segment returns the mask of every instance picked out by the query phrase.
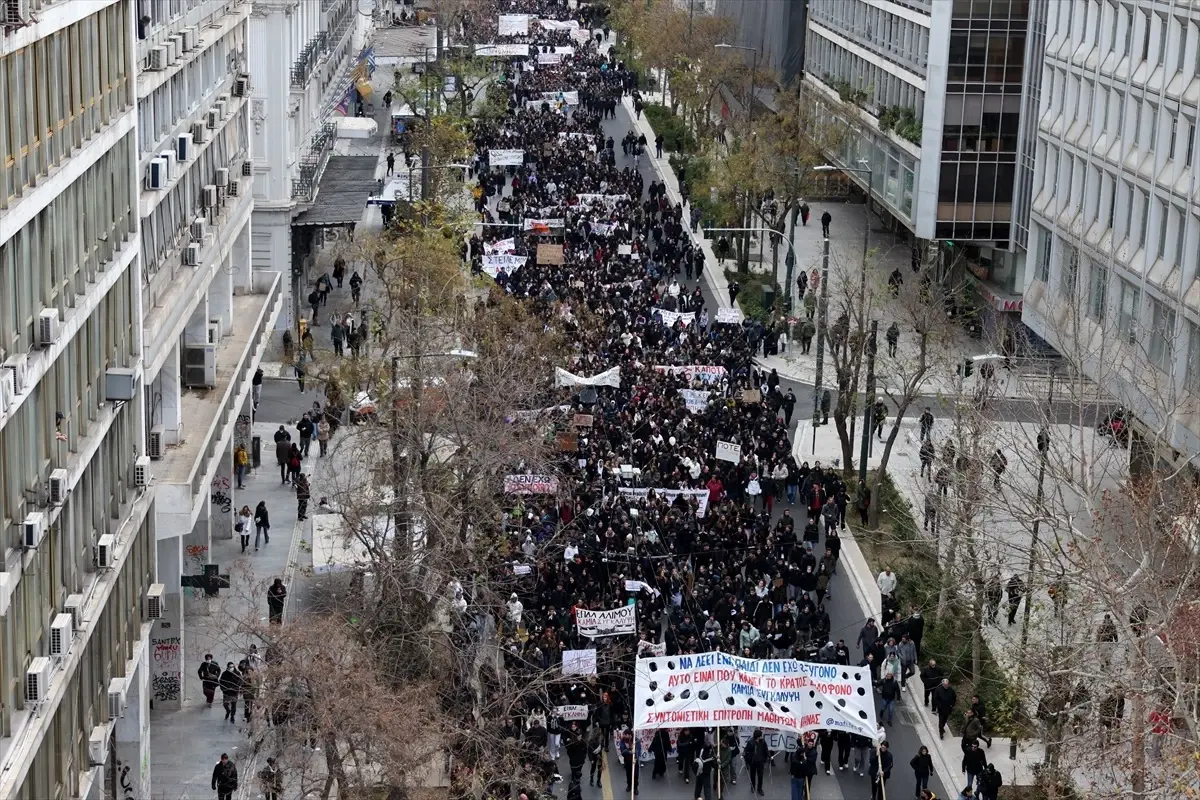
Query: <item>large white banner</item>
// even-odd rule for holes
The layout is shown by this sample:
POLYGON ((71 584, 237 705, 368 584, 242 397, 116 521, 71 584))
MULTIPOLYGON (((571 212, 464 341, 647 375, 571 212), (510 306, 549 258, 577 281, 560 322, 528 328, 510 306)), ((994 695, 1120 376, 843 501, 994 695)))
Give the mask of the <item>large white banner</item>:
POLYGON ((523 230, 540 234, 549 234, 554 229, 561 229, 565 227, 565 219, 561 218, 527 218, 523 220, 523 230))
POLYGON ((488 164, 493 167, 504 166, 520 166, 523 164, 525 151, 522 149, 489 149, 488 154, 488 164))
POLYGON ((528 35, 531 15, 525 14, 501 14, 498 19, 498 35, 503 36, 528 35))
POLYGON ((516 249, 516 243, 515 238, 508 238, 491 243, 484 242, 484 253, 489 255, 502 254, 510 255, 515 253, 516 249))
POLYGON ((561 21, 545 19, 538 19, 537 24, 545 30, 568 30, 579 29, 582 25, 576 20, 561 21))
POLYGON ((551 65, 561 64, 563 60, 563 54, 559 53, 553 53, 539 52, 537 55, 537 60, 538 64, 551 65))
POLYGON ((509 276, 524 266, 527 260, 527 256, 511 255, 485 255, 482 259, 482 271, 494 280, 502 268, 509 276))
POLYGON ((671 366, 660 365, 653 367, 656 371, 669 374, 683 374, 689 382, 699 379, 705 384, 718 382, 726 375, 726 368, 721 366, 703 365, 671 366))
POLYGON ((652 308, 652 315, 658 315, 665 326, 669 327, 673 327, 676 322, 681 322, 686 326, 692 324, 695 320, 695 312, 681 313, 683 312, 674 312, 660 308, 652 308))
POLYGON ((631 199, 629 195, 608 195, 596 193, 580 193, 577 197, 581 205, 601 204, 610 210, 615 209, 618 203, 622 201, 631 199))
POLYGON ((876 741, 878 734, 870 670, 864 668, 812 663, 789 659, 768 660, 746 659, 719 652, 638 659, 635 670, 634 729, 733 726, 777 730, 799 734, 813 730, 847 731, 876 741))
POLYGON ((644 501, 652 490, 658 496, 665 497, 669 502, 673 502, 681 495, 697 499, 696 518, 705 518, 709 499, 709 493, 707 489, 693 489, 643 488, 619 487, 620 494, 633 498, 638 501, 644 501))
POLYGON ((526 57, 530 54, 529 44, 490 44, 476 44, 474 51, 476 56, 485 57, 526 57))
POLYGON ((706 390, 680 389, 679 393, 683 398, 688 411, 694 413, 700 413, 706 410, 711 393, 706 390))
POLYGON ((579 44, 587 44, 592 37, 592 33, 590 30, 582 28, 575 28, 570 31, 570 37, 579 44))
POLYGON ((560 92, 541 92, 542 99, 553 103, 562 103, 568 105, 575 106, 579 105, 579 95, 577 91, 564 91, 560 92))
POLYGON ((606 386, 614 388, 620 388, 620 366, 610 368, 610 369, 591 377, 578 376, 561 368, 556 368, 555 379, 555 385, 561 387, 584 386, 606 386))
POLYGON ((636 606, 632 604, 609 610, 592 610, 576 608, 576 625, 580 635, 589 638, 596 638, 630 634, 636 632, 636 606))

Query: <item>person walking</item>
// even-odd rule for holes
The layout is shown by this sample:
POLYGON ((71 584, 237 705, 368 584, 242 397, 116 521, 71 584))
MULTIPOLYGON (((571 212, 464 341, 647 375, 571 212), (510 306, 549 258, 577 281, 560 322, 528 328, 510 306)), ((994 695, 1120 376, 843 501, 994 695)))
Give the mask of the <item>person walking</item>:
POLYGON ((830 225, 833 217, 827 209, 822 215, 821 219, 822 231, 823 237, 828 238, 830 234, 830 225))
POLYGON ((218 763, 214 767, 211 782, 211 789, 217 792, 218 800, 232 800, 233 794, 238 788, 238 774, 236 766, 230 759, 227 753, 221 753, 218 763))
POLYGON ((279 430, 275 435, 276 456, 278 464, 280 468, 281 479, 281 483, 286 484, 289 479, 289 461, 291 450, 291 438, 282 425, 279 430), (283 434, 282 438, 279 434, 283 434))
POLYGON ((807 755, 806 748, 800 746, 791 754, 789 766, 791 795, 791 800, 809 800, 812 779, 816 776, 817 772, 816 764, 811 762, 807 755))
POLYGON ((910 760, 910 766, 913 770, 916 784, 915 793, 919 799, 922 790, 927 790, 929 781, 933 771, 933 764, 931 755, 928 747, 922 745, 915 756, 910 760))
POLYGON ((269 513, 265 501, 260 501, 257 505, 254 513, 255 535, 254 545, 256 552, 259 548, 260 536, 265 544, 269 544, 269 536, 270 524, 269 513))
POLYGON ((296 476, 295 483, 297 502, 297 517, 299 521, 307 520, 307 509, 311 494, 310 484, 306 474, 301 473, 296 476))
POLYGON ((871 752, 869 766, 871 785, 871 800, 884 800, 886 783, 890 778, 894 758, 889 749, 888 741, 884 741, 879 744, 878 749, 871 752))
POLYGON ((995 768, 993 764, 987 763, 980 778, 978 790, 980 800, 997 800, 1000 788, 1003 786, 1003 779, 1001 773, 995 768))
POLYGON ((264 372, 260 365, 255 372, 252 378, 252 400, 253 410, 257 411, 261 396, 262 386, 264 378, 264 372))
POLYGON ((806 226, 810 216, 810 208, 806 201, 802 200, 799 209, 802 226, 806 226))
POLYGON ((587 750, 589 765, 589 786, 593 786, 593 780, 597 788, 602 788, 602 781, 605 770, 604 760, 605 742, 601 728, 598 723, 593 723, 589 729, 587 737, 587 750))
POLYGON ((283 620, 284 607, 287 595, 287 589, 281 578, 275 578, 272 585, 268 590, 267 599, 269 610, 269 620, 271 624, 281 624, 283 620))
POLYGON ((1010 578, 1007 584, 1008 606, 1008 625, 1015 625, 1016 615, 1018 610, 1025 590, 1024 584, 1020 577, 1014 573, 1010 578))
POLYGON ((238 490, 244 490, 244 478, 249 465, 249 456, 244 444, 239 443, 236 448, 234 454, 234 464, 236 480, 238 490))
POLYGON ((932 692, 932 710, 937 714, 938 722, 939 738, 944 739, 945 729, 950 716, 956 704, 957 696, 948 678, 943 678, 940 683, 932 692))
POLYGON ((896 357, 897 353, 899 334, 899 327, 894 320, 885 333, 885 337, 887 345, 888 356, 892 358, 896 357))
POLYGON ((986 757, 984 753, 979 747, 978 741, 972 741, 966 749, 963 756, 962 767, 967 776, 967 787, 974 787, 981 783, 982 776, 986 765, 986 757))
POLYGON ((393 175, 395 163, 395 156, 393 152, 388 152, 386 159, 386 175, 391 176, 393 175))
POLYGON ((224 720, 235 724, 238 699, 241 689, 241 678, 233 662, 228 662, 225 669, 220 676, 219 683, 222 692, 223 706, 225 714, 224 720))
POLYGON ((933 478, 933 464, 936 457, 936 452, 932 440, 922 436, 921 443, 919 450, 920 471, 919 476, 933 478))
POLYGON ((244 505, 240 511, 234 527, 235 532, 240 535, 241 553, 245 554, 249 545, 250 537, 250 527, 253 521, 253 517, 251 513, 248 505, 244 505))
POLYGON ((265 800, 281 800, 283 789, 283 774, 274 757, 268 757, 264 769, 260 771, 259 776, 263 789, 265 800))
POLYGON ((714 747, 705 742, 700 748, 695 759, 695 769, 697 778, 694 796, 696 800, 713 800, 713 792, 717 761, 714 747))
POLYGON ((929 407, 925 407, 923 412, 919 419, 920 433, 920 439, 924 441, 928 441, 932 442, 931 436, 931 432, 934 422, 934 418, 929 407))
POLYGON ((301 452, 302 459, 308 458, 310 449, 315 427, 309 413, 305 412, 297 424, 298 439, 301 452))
POLYGON ((319 448, 319 456, 323 457, 327 455, 329 442, 331 437, 332 429, 328 420, 324 414, 322 414, 316 427, 316 436, 319 448))
POLYGON ((635 797, 639 792, 637 762, 640 750, 640 743, 636 741, 632 730, 626 729, 621 735, 618 744, 618 755, 624 769, 626 780, 625 793, 632 792, 635 797))
POLYGON ((769 751, 761 730, 755 730, 752 740, 747 744, 746 761, 750 777, 751 792, 764 797, 763 782, 765 767, 770 758, 769 751))
POLYGON ((205 654, 204 659, 198 669, 198 676, 202 684, 202 690, 208 707, 212 706, 216 690, 219 684, 221 673, 220 665, 215 660, 212 654, 205 654))
POLYGON ((879 715, 881 723, 886 718, 886 725, 892 728, 894 721, 895 704, 900 697, 900 685, 890 670, 885 676, 879 688, 881 701, 881 707, 879 715))

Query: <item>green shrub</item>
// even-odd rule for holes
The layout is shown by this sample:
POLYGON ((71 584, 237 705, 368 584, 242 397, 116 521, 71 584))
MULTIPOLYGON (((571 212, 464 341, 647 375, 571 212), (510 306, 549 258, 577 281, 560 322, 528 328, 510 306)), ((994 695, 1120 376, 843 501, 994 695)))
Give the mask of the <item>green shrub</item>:
MULTIPOLYGON (((736 299, 738 305, 747 317, 766 323, 770 320, 772 308, 782 309, 782 304, 785 299, 778 284, 775 284, 770 275, 758 273, 745 273, 730 269, 725 269, 724 274, 729 281, 737 280, 741 287, 736 299), (773 307, 764 306, 764 286, 775 286, 775 303, 773 307)), ((731 245, 731 258, 733 249, 731 245)))
POLYGON ((683 119, 677 115, 673 110, 660 104, 648 104, 643 107, 643 112, 655 133, 663 136, 664 142, 664 150, 672 152, 685 153, 691 153, 697 151, 696 140, 683 119))

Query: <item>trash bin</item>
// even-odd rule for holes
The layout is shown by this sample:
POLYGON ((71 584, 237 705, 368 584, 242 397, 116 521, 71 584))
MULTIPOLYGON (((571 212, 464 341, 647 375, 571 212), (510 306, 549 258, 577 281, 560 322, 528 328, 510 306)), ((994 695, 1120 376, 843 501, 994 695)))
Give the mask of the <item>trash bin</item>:
POLYGON ((252 436, 251 443, 251 460, 252 468, 256 470, 260 468, 261 464, 261 449, 262 441, 261 436, 252 436))
POLYGON ((765 309, 771 309, 775 303, 776 291, 773 284, 763 284, 763 304, 765 309))

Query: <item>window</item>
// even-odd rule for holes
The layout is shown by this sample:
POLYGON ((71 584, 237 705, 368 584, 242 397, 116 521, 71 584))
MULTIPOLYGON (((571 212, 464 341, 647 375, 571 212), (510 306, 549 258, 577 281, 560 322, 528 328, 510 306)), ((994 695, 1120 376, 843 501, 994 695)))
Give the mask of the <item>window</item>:
POLYGON ((1162 259, 1166 252, 1168 220, 1167 205, 1160 201, 1157 205, 1160 218, 1159 223, 1157 258, 1162 259))
POLYGON ((1118 279, 1119 287, 1119 307, 1117 323, 1118 333, 1122 341, 1132 344, 1136 343, 1137 329, 1137 319, 1140 300, 1140 290, 1132 284, 1122 279, 1118 279))
POLYGON ((1185 117, 1184 122, 1187 131, 1186 142, 1186 150, 1184 154, 1185 163, 1187 167, 1191 167, 1193 163, 1193 152, 1195 148, 1195 143, 1196 125, 1193 121, 1185 117))
POLYGON ((1149 53, 1151 30, 1151 14, 1148 12, 1142 15, 1143 31, 1143 37, 1140 60, 1143 61, 1148 61, 1149 53))
POLYGON ((1160 67, 1165 64, 1167 33, 1167 23, 1164 17, 1158 16, 1157 21, 1157 26, 1159 31, 1158 44, 1157 63, 1160 67))
POLYGON ((1174 251, 1172 258, 1173 263, 1182 266, 1185 258, 1185 242, 1187 223, 1187 216, 1183 209, 1172 207, 1172 216, 1176 223, 1176 233, 1174 251))
POLYGON ((1200 395, 1200 325, 1188 321, 1187 325, 1189 334, 1188 339, 1188 364, 1185 379, 1185 388, 1193 394, 1200 395))
POLYGON ((1179 125, 1179 116, 1171 116, 1171 126, 1168 153, 1168 159, 1175 159, 1175 154, 1179 125))
POLYGON ((1150 312, 1151 320, 1149 344, 1149 358, 1161 371, 1170 372, 1173 366, 1173 348, 1175 337, 1176 311, 1155 298, 1150 298, 1150 312))
POLYGON ((1104 323, 1107 307, 1107 290, 1109 277, 1107 265, 1098 261, 1090 261, 1089 280, 1088 316, 1097 323, 1104 323))
POLYGON ((1150 199, 1148 193, 1141 191, 1141 214, 1139 222, 1140 226, 1139 237, 1139 249, 1144 248, 1146 243, 1149 225, 1149 221, 1150 199))
POLYGON ((1036 262, 1035 267, 1035 278, 1047 284, 1049 278, 1049 270, 1052 246, 1052 238, 1050 232, 1040 226, 1036 226, 1038 237, 1038 245, 1036 262))
POLYGON ((1060 239, 1060 258, 1059 293, 1065 298, 1073 298, 1076 292, 1078 280, 1079 256, 1078 251, 1075 247, 1060 239))

